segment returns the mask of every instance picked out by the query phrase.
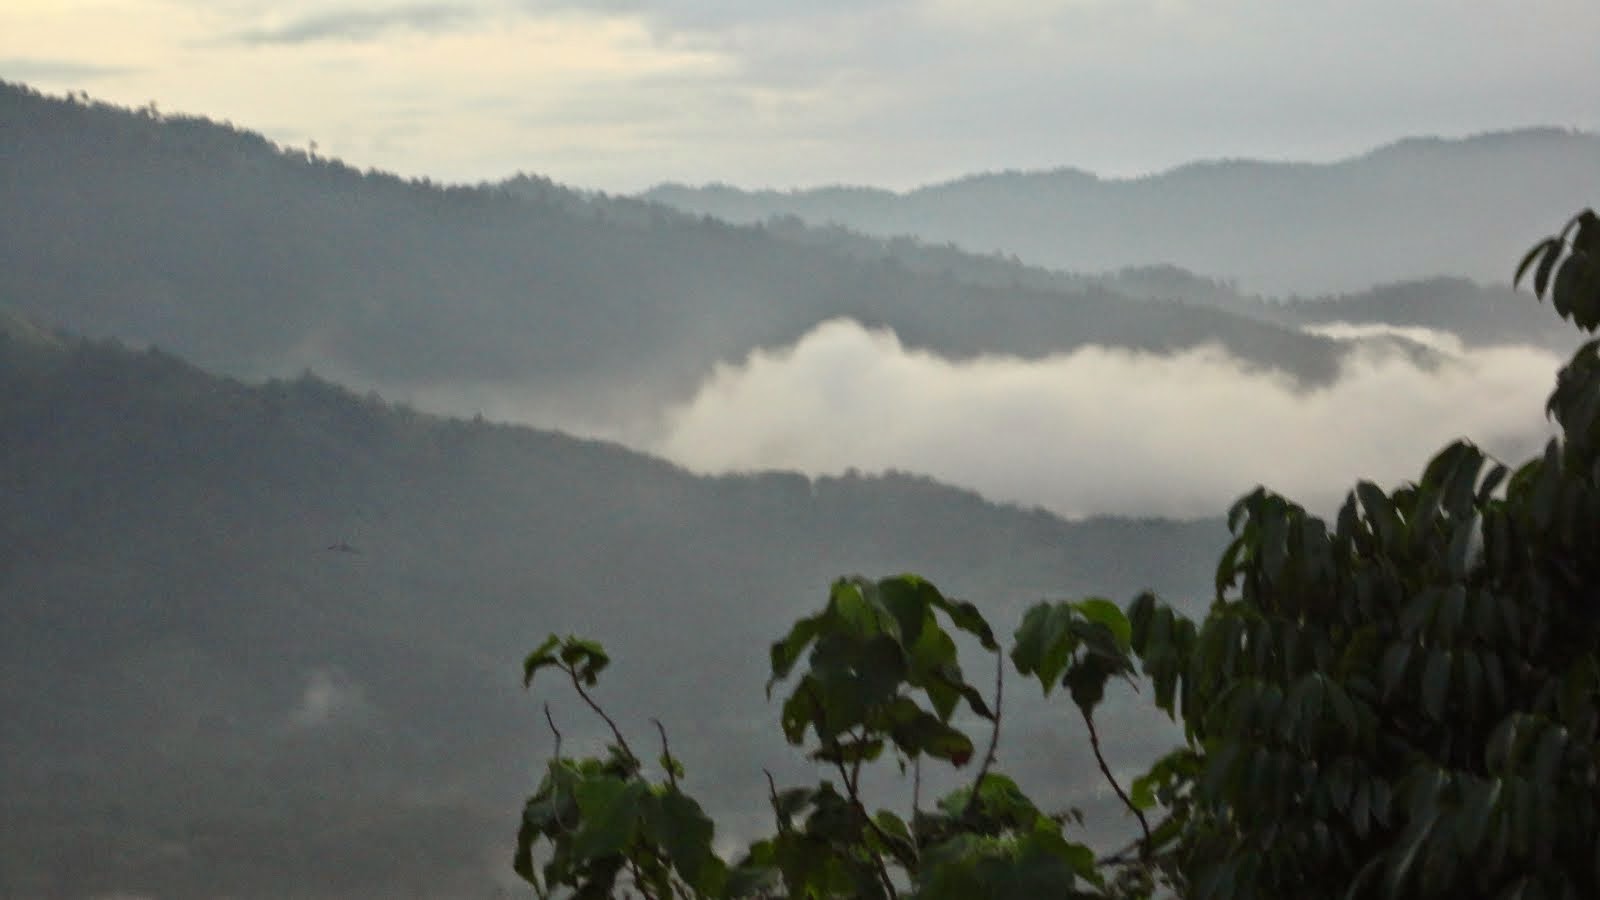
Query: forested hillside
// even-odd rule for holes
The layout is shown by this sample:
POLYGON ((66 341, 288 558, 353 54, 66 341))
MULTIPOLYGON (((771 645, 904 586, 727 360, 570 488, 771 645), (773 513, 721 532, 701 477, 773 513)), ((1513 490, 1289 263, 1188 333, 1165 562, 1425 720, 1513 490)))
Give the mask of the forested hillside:
POLYGON ((18 85, 0 85, 0 197, 0 299, 44 319, 92 335, 152 343, 232 375, 293 374, 308 366, 347 383, 382 387, 389 396, 446 395, 478 385, 515 385, 541 403, 583 407, 592 416, 633 413, 685 398, 718 360, 737 360, 757 346, 786 346, 823 320, 841 316, 893 328, 906 343, 959 358, 989 351, 1036 356, 1090 344, 1170 350, 1216 341, 1242 359, 1316 379, 1332 374, 1340 348, 1333 342, 1205 307, 1135 302, 1102 286, 1019 275, 966 279, 882 254, 873 258, 782 238, 763 229, 688 218, 662 208, 594 202, 537 182, 468 188, 407 181, 275 146, 256 134, 213 122, 42 96, 18 85))
MULTIPOLYGON (((1223 531, 1221 522, 1062 521, 909 476, 699 478, 620 448, 526 429, 433 418, 308 377, 251 386, 210 376, 167 354, 77 340, 7 316, 0 345, 0 604, 0 820, 10 823, 0 859, 0 896, 90 896, 121 891, 162 897, 483 896, 508 872, 505 850, 516 823, 506 800, 530 788, 529 762, 550 739, 540 712, 517 688, 520 655, 545 632, 604 632, 621 659, 605 701, 635 726, 658 714, 721 816, 763 809, 762 765, 793 757, 768 735, 777 712, 760 695, 763 647, 839 573, 917 570, 983 602, 997 624, 1008 628, 1023 605, 1048 596, 1156 588, 1175 598, 1201 596, 1223 531)), ((1013 720, 1019 751, 1008 767, 1066 801, 1094 782, 1065 723, 1024 712, 1013 720)), ((1149 722, 1119 728, 1117 743, 1130 760, 1166 741, 1149 722)), ((578 708, 555 707, 572 747, 588 738, 578 708)))

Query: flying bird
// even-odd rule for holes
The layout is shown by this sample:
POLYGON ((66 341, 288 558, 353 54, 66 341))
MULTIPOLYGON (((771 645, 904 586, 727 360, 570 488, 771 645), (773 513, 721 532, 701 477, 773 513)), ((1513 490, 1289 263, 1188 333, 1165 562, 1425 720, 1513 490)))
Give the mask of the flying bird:
POLYGON ((346 553, 360 555, 360 551, 345 541, 341 541, 324 548, 328 551, 346 553))

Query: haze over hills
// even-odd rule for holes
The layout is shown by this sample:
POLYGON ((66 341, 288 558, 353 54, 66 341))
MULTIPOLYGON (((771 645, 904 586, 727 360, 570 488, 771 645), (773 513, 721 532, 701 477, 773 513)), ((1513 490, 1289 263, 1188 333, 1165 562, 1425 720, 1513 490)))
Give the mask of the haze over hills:
MULTIPOLYGON (((1438 378, 1439 342, 1428 335, 1307 330, 1346 309, 1387 322, 1385 304, 1352 297, 1328 307, 1266 301, 1160 262, 1088 277, 914 240, 883 239, 791 221, 737 227, 637 200, 582 194, 531 176, 473 188, 411 182, 274 146, 258 135, 204 120, 50 97, 10 84, 0 89, 0 117, 9 145, 0 165, 0 297, 13 307, 87 334, 161 346, 222 373, 248 377, 315 372, 435 411, 537 424, 615 438, 706 472, 793 467, 814 474, 901 468, 980 488, 994 498, 1045 503, 1063 513, 1204 514, 1258 479, 1332 499, 1365 460, 1337 458, 1333 469, 1313 463, 1339 450, 1319 436, 1344 429, 1366 390, 1423 392, 1432 428, 1404 444, 1415 454, 1468 427, 1511 449, 1538 437, 1539 421, 1484 421, 1471 398, 1487 390, 1536 397, 1564 338, 1533 305, 1502 291, 1439 278, 1393 289, 1412 298, 1398 323, 1462 335, 1471 353, 1506 340, 1546 348, 1489 362, 1455 353, 1449 370, 1489 375, 1438 378), (1312 415, 1281 434, 1306 436, 1253 460, 1229 450, 1235 410, 1281 410, 1312 415), (1129 433, 1116 413, 1134 408, 1149 422, 1192 420, 1211 449, 1175 461, 1204 463, 1199 472, 1172 465, 1169 439, 1150 430, 1132 446, 1082 440, 1129 433), (1041 488, 1064 471, 1056 456, 1021 450, 1067 442, 1085 452, 1075 483, 1041 488), (1150 458, 1169 480, 1138 486, 1126 459, 1150 458), (987 433, 1020 450, 1012 466, 990 465, 987 433), (863 440, 851 445, 826 439, 847 417, 863 440), (1205 404, 1189 395, 1200 384, 1225 386, 1205 404), (1299 403, 1297 392, 1330 387, 1319 404, 1299 403), (907 393, 932 399, 914 417, 907 393), (829 385, 859 377, 844 394, 829 385)), ((1417 410, 1398 407, 1372 430, 1412 429, 1417 410)), ((1138 242, 1157 261, 1169 248, 1138 242)))
MULTIPOLYGON (((0 843, 0 896, 302 897, 484 896, 507 875, 516 810, 550 741, 535 700, 517 691, 518 661, 548 631, 595 634, 617 655, 601 696, 634 732, 653 714, 666 721, 695 791, 735 823, 763 802, 762 764, 798 772, 762 693, 766 644, 815 604, 838 573, 916 570, 983 604, 999 627, 1012 628, 1022 605, 1046 596, 1158 588, 1176 598, 1195 598, 1224 532, 1218 520, 1178 523, 1102 519, 1072 524, 908 476, 809 480, 791 475, 703 478, 614 446, 518 428, 432 418, 307 377, 252 387, 207 375, 168 355, 56 335, 8 317, 0 339, 0 712, 0 820, 17 824, 0 843)), ((1072 732, 1022 703, 1014 708, 1017 748, 1006 765, 1061 802, 1090 802, 1088 762, 1071 754, 1072 732)), ((1137 756, 1160 748, 1170 735, 1147 721, 1116 730, 1121 753, 1137 756)), ((555 713, 572 748, 596 735, 577 703, 553 690, 555 713)))
POLYGON ((717 361, 736 361, 755 348, 789 345, 819 323, 838 316, 893 329, 906 343, 957 358, 992 352, 1034 357, 1092 344, 1166 351, 1217 342, 1246 361, 1315 379, 1332 375, 1340 348, 1327 340, 1204 307, 1139 304, 1102 287, 977 283, 911 270, 890 258, 860 259, 778 238, 764 231, 660 213, 627 217, 563 191, 412 183, 275 147, 257 135, 215 123, 45 97, 17 85, 0 85, 0 117, 8 148, 0 162, 0 294, 18 308, 83 333, 157 344, 224 372, 243 375, 290 374, 306 367, 398 397, 457 398, 456 411, 472 412, 470 395, 514 386, 531 418, 610 427, 688 398, 717 361))
MULTIPOLYGON (((910 236, 876 237, 838 225, 813 225, 787 213, 761 222, 764 231, 787 240, 864 260, 888 260, 917 272, 979 285, 1065 292, 1107 290, 1122 297, 1215 307, 1244 316, 1296 326, 1329 321, 1363 322, 1426 327, 1454 334, 1472 345, 1523 343, 1563 350, 1573 345, 1571 330, 1517 297, 1509 284, 1509 266, 1481 284, 1459 275, 1436 274, 1425 278, 1378 285, 1343 294, 1282 298, 1245 293, 1232 281, 1206 277, 1169 263, 1148 263, 1092 274, 1025 264, 1013 254, 976 254, 949 243, 933 244, 910 236)), ((610 214, 661 217, 669 214, 660 206, 623 198, 598 198, 573 195, 575 202, 603 206, 610 214)), ((513 179, 508 186, 527 191, 528 179, 513 179)), ((553 186, 540 185, 541 195, 553 186)))
POLYGON ((983 174, 900 193, 851 186, 791 192, 741 190, 721 184, 695 188, 671 183, 647 191, 644 198, 735 222, 756 222, 788 214, 818 224, 835 223, 878 236, 912 235, 981 252, 1000 250, 1039 266, 1093 272, 1164 262, 1232 281, 1247 293, 1284 296, 1355 292, 1379 283, 1451 275, 1504 284, 1513 260, 1534 235, 1546 233, 1576 198, 1600 194, 1600 135, 1543 127, 1457 139, 1411 138, 1338 163, 1316 164, 1231 160, 1195 163, 1138 179, 1103 179, 1077 169, 983 174))

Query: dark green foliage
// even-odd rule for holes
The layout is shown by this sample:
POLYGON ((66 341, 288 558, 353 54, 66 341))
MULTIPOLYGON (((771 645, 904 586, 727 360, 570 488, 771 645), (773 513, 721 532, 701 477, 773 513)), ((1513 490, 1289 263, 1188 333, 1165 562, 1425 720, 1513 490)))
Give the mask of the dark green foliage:
MULTIPOLYGON (((1241 498, 1227 514, 1231 539, 1216 568, 1214 603, 1198 625, 1144 593, 1124 612, 1103 598, 1040 604, 1028 611, 1014 636, 1009 661, 1047 695, 1063 686, 1084 721, 1098 766, 1142 830, 1128 850, 1099 857, 1062 833, 1069 816, 1045 814, 1009 779, 989 770, 1000 735, 1002 678, 990 704, 963 676, 946 622, 995 653, 999 647, 981 614, 914 576, 836 581, 825 608, 772 645, 769 691, 807 661, 782 709, 784 736, 836 770, 841 783, 771 793, 779 834, 754 845, 741 865, 767 897, 1150 897, 1164 889, 1186 898, 1582 898, 1600 896, 1600 418, 1600 341, 1590 341, 1561 370, 1547 410, 1561 430, 1540 456, 1512 470, 1463 439, 1440 450, 1416 481, 1389 491, 1365 480, 1354 487, 1332 525, 1263 487, 1241 498), (952 717, 962 702, 993 729, 974 782, 906 821, 891 811, 869 812, 861 793, 862 768, 890 750, 902 765, 928 756, 964 766, 975 751, 952 717), (1094 716, 1110 680, 1143 675, 1155 705, 1184 725, 1184 741, 1124 790, 1103 756, 1094 716)), ((1600 220, 1588 210, 1522 260, 1517 278, 1532 270, 1535 292, 1588 333, 1600 326, 1600 220)), ((555 861, 567 842, 612 822, 608 805, 551 835, 555 861)), ((633 888, 655 897, 648 847, 634 858, 633 888)), ((615 866, 568 880, 580 895, 615 879, 615 866)), ((622 853, 634 832, 618 830, 604 850, 622 853)), ((649 793, 607 794, 647 810, 649 793)), ((553 659, 554 637, 529 663, 553 659)))
POLYGON ((829 763, 876 759, 888 740, 900 755, 913 759, 926 754, 962 767, 973 756, 973 742, 948 723, 960 700, 981 718, 995 718, 978 691, 964 680, 953 638, 940 624, 936 613, 944 613, 955 627, 978 638, 986 649, 998 649, 988 625, 971 605, 948 601, 928 582, 909 576, 875 583, 862 579, 843 579, 834 585, 826 610, 798 623, 786 638, 772 645, 772 685, 788 676, 803 652, 810 647, 809 665, 783 707, 782 726, 790 744, 803 744, 808 728, 820 743, 811 757, 829 763), (918 705, 913 696, 920 691, 929 708, 918 705))
MULTIPOLYGON (((1367 482, 1356 485, 1332 527, 1265 489, 1243 498, 1229 514, 1234 536, 1218 567, 1216 604, 1198 629, 1173 629, 1166 610, 1147 597, 1133 607, 1135 642, 1161 704, 1184 719, 1190 747, 1160 763, 1135 789, 1140 801, 1161 798, 1183 821, 1171 859, 1194 897, 1581 897, 1599 894, 1600 768, 1596 753, 1600 695, 1600 621, 1593 604, 1600 581, 1600 461, 1594 429, 1600 389, 1593 341, 1562 369, 1548 410, 1563 432, 1542 455, 1511 472, 1464 440, 1444 448, 1415 481, 1389 493, 1367 482)), ((1533 266, 1536 294, 1551 295, 1559 313, 1592 332, 1600 296, 1588 253, 1600 230, 1592 211, 1583 213, 1560 236, 1540 244, 1523 262, 1517 277, 1533 266)))
MULTIPOLYGON (((952 629, 998 655, 999 645, 983 616, 972 605, 949 599, 924 579, 908 575, 876 581, 854 578, 837 580, 822 611, 799 622, 771 648, 772 685, 788 680, 805 659, 782 713, 784 736, 838 776, 813 786, 770 791, 777 834, 754 843, 731 867, 711 854, 711 826, 677 790, 678 773, 668 770, 666 787, 641 780, 636 760, 619 731, 607 757, 570 761, 559 756, 525 809, 514 867, 541 891, 564 887, 575 897, 605 896, 625 885, 647 897, 893 897, 946 898, 1042 896, 1105 897, 1106 883, 1089 848, 1064 836, 1065 817, 1043 813, 1009 777, 990 771, 999 729, 1000 693, 989 701, 964 678, 952 629), (991 728, 989 747, 970 786, 952 792, 927 811, 914 804, 908 816, 868 808, 863 785, 863 769, 889 751, 903 772, 927 758, 962 768, 973 759, 975 743, 952 719, 962 705, 991 728), (670 799, 692 812, 688 836, 650 830, 670 799), (585 790, 599 798, 585 806, 585 790)), ((589 701, 582 669, 564 659, 568 648, 593 648, 588 642, 551 637, 527 659, 528 671, 551 667, 566 672, 574 688, 589 701)), ((1094 627, 1128 631, 1114 606, 1093 604, 1094 627)))
POLYGON ((1075 603, 1041 604, 1029 611, 1018 631, 1011 658, 1020 674, 1037 676, 1045 695, 1049 695, 1059 677, 1061 686, 1068 688, 1074 702, 1087 717, 1103 698, 1106 683, 1111 677, 1133 675, 1134 669, 1130 656, 1131 624, 1115 605, 1104 599, 1092 598, 1075 603))
POLYGON ((1592 332, 1600 325, 1600 219, 1593 210, 1586 210, 1571 219, 1560 233, 1539 243, 1528 252, 1519 266, 1514 277, 1519 283, 1532 266, 1534 293, 1542 299, 1547 293, 1557 313, 1585 331, 1592 332))
MULTIPOLYGON (((722 894, 728 880, 727 868, 711 849, 714 827, 698 803, 677 789, 682 768, 664 744, 661 760, 668 782, 656 785, 642 778, 642 765, 608 716, 600 712, 615 735, 604 758, 569 760, 557 753, 538 789, 525 805, 513 868, 545 897, 551 887, 572 887, 576 897, 609 897, 621 877, 652 896, 668 897, 687 890, 703 896, 722 894), (536 873, 532 849, 539 840, 551 845, 545 860, 536 873)), ((570 637, 564 640, 553 635, 525 661, 525 686, 531 684, 533 673, 550 667, 564 674, 590 707, 599 710, 585 688, 593 687, 609 660, 597 643, 570 637)))

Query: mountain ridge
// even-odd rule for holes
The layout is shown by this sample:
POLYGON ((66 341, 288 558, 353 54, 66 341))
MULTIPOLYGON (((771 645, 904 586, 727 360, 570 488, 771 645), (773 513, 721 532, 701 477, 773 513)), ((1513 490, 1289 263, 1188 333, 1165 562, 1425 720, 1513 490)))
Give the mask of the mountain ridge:
POLYGON ((1335 372, 1341 344, 1203 305, 1141 304, 1096 283, 1022 277, 973 283, 938 272, 781 239, 764 229, 584 199, 548 183, 449 188, 350 167, 303 151, 290 151, 234 126, 45 96, 0 84, 0 123, 9 141, 0 169, 0 295, 11 304, 82 333, 164 346, 208 368, 245 377, 286 376, 309 366, 347 383, 401 399, 515 382, 534 395, 531 406, 585 407, 601 418, 624 419, 688 399, 717 363, 738 361, 757 348, 786 347, 822 321, 842 317, 893 330, 907 343, 956 359, 991 353, 1038 357, 1094 343, 1163 352, 1216 341, 1244 360, 1314 380, 1335 372))
POLYGON ((742 192, 724 185, 703 191, 679 185, 660 186, 640 196, 740 223, 788 214, 816 224, 834 223, 878 236, 913 233, 930 242, 950 241, 971 251, 1013 253, 1032 264, 1073 271, 1100 271, 1167 262, 1215 278, 1238 279, 1246 292, 1274 296, 1345 293, 1388 282, 1454 275, 1492 284, 1509 278, 1502 260, 1515 257, 1523 242, 1554 227, 1569 213, 1570 197, 1600 192, 1600 134, 1544 127, 1465 137, 1404 139, 1336 163, 1309 163, 1233 160, 1198 162, 1134 179, 1103 179, 1076 169, 974 175, 901 193, 832 189, 822 192, 742 192))
POLYGON ((1245 168, 1314 170, 1349 166, 1376 159, 1403 158, 1418 152, 1458 147, 1478 148, 1540 140, 1600 139, 1600 134, 1579 128, 1548 125, 1535 125, 1474 132, 1458 136, 1418 135, 1400 137, 1353 154, 1322 161, 1241 155, 1199 158, 1137 175, 1102 175, 1084 167, 1068 164, 1032 169, 1006 169, 978 171, 900 189, 844 182, 837 182, 804 187, 748 187, 720 181, 703 182, 661 181, 631 196, 643 198, 664 190, 703 190, 726 194, 783 197, 822 195, 845 197, 853 195, 902 199, 947 188, 993 180, 1062 179, 1109 185, 1125 184, 1169 178, 1193 170, 1245 168))

